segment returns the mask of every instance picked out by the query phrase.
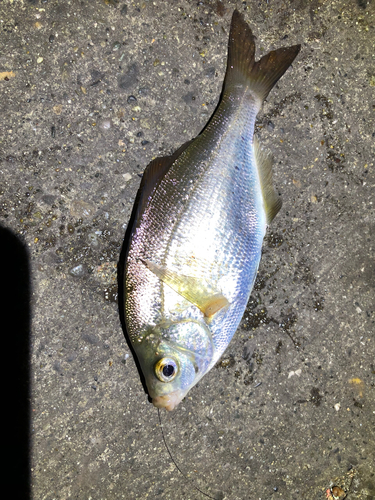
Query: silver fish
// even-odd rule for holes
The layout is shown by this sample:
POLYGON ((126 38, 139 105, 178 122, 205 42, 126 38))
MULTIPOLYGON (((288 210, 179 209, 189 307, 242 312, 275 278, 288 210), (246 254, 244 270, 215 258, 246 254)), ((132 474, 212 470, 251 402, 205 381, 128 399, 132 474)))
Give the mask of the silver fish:
POLYGON ((272 187, 272 160, 260 148, 254 136, 255 119, 264 99, 298 54, 301 45, 271 51, 256 62, 254 36, 241 14, 236 10, 233 14, 230 32, 227 67, 220 104, 201 134, 181 147, 172 156, 154 159, 145 170, 132 215, 133 224, 126 253, 124 294, 125 298, 125 317, 127 332, 140 364, 153 405, 173 410, 191 388, 213 367, 228 345, 239 324, 247 304, 257 273, 266 228, 280 209, 282 203, 272 187))

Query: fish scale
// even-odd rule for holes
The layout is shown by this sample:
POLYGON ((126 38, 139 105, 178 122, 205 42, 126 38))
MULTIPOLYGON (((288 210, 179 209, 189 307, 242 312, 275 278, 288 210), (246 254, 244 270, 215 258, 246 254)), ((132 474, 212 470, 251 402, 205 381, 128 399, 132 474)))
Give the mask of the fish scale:
MULTIPOLYGON (((149 259, 172 268, 184 275, 202 277, 219 287, 221 278, 224 293, 232 304, 231 313, 237 318, 237 312, 247 300, 259 263, 261 244, 266 226, 258 174, 252 149, 252 137, 255 121, 254 99, 241 99, 241 103, 222 101, 219 110, 219 116, 225 114, 225 119, 217 120, 214 126, 202 134, 200 144, 192 144, 183 157, 173 165, 154 193, 147 215, 147 236, 141 239, 133 258, 149 259), (203 168, 195 163, 209 147, 210 151, 203 168), (189 254, 195 255, 196 266, 186 265, 189 254), (173 213, 174 223, 168 227, 168 213, 173 213), (186 191, 189 200, 180 203, 186 191), (215 219, 206 215, 211 211, 215 211, 215 219), (170 181, 175 178, 181 178, 179 184, 170 181), (243 198, 243 204, 238 205, 238 198, 243 198), (194 187, 189 183, 194 179, 194 187), (239 302, 239 292, 243 298, 239 302), (153 238, 155 234, 159 235, 158 239, 153 238), (244 100, 249 102, 244 106, 244 100)), ((234 332, 220 328, 220 335, 213 334, 216 349, 214 363, 221 355, 234 332)), ((154 293, 162 295, 162 300, 169 302, 164 310, 173 310, 177 294, 161 282, 157 282, 154 293)), ((154 309, 153 323, 157 324, 160 320, 161 311, 154 309)), ((226 322, 230 328, 233 320, 229 314, 226 322)), ((150 294, 150 283, 144 282, 150 294)))
POLYGON ((149 393, 155 406, 173 409, 193 386, 210 370, 224 352, 240 323, 256 277, 266 228, 281 207, 281 202, 272 188, 272 166, 269 157, 260 151, 254 136, 255 119, 263 100, 297 55, 299 46, 272 51, 256 63, 254 38, 242 15, 235 11, 232 18, 227 69, 221 101, 211 120, 199 136, 182 147, 170 157, 155 159, 145 170, 133 212, 133 225, 127 251, 125 271, 125 312, 127 331, 141 365, 149 393))

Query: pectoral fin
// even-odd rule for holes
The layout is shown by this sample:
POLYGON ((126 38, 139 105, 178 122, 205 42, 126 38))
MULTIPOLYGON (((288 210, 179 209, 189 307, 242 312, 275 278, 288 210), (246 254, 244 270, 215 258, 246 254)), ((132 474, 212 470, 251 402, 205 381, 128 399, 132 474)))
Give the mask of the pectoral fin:
POLYGON ((197 306, 208 319, 212 318, 220 310, 229 305, 228 301, 223 294, 219 292, 209 285, 196 278, 179 274, 164 267, 158 265, 147 260, 142 260, 149 270, 155 274, 158 278, 180 295, 193 304, 197 306))

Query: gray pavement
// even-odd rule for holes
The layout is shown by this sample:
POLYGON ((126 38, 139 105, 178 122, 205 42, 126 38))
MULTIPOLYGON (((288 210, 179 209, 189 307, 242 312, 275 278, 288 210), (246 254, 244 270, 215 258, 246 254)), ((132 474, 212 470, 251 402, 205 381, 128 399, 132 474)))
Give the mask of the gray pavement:
POLYGON ((67 0, 3 0, 0 4, 0 223, 27 245, 31 275, 31 495, 36 500, 187 499, 251 499, 315 500, 326 498, 326 490, 335 485, 347 493, 347 499, 375 499, 375 166, 375 2, 362 0, 230 1, 169 1, 67 0), (168 154, 199 133, 216 107, 223 79, 230 19, 235 7, 244 12, 257 38, 257 57, 276 47, 302 43, 300 55, 269 96, 258 118, 257 131, 262 144, 275 155, 275 182, 285 204, 266 235, 259 275, 244 318, 222 360, 172 413, 160 412, 165 438, 182 475, 171 460, 163 440, 157 411, 148 401, 120 323, 116 269, 127 224, 143 170, 153 157, 168 154))

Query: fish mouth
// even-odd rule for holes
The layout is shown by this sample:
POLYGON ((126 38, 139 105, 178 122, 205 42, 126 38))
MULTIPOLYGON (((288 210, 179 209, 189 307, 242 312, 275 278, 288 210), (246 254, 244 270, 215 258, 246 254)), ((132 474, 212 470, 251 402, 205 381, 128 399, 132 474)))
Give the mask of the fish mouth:
POLYGON ((185 395, 185 391, 177 390, 165 395, 159 396, 152 398, 152 402, 155 407, 160 408, 164 408, 168 411, 172 411, 181 401, 185 395))

